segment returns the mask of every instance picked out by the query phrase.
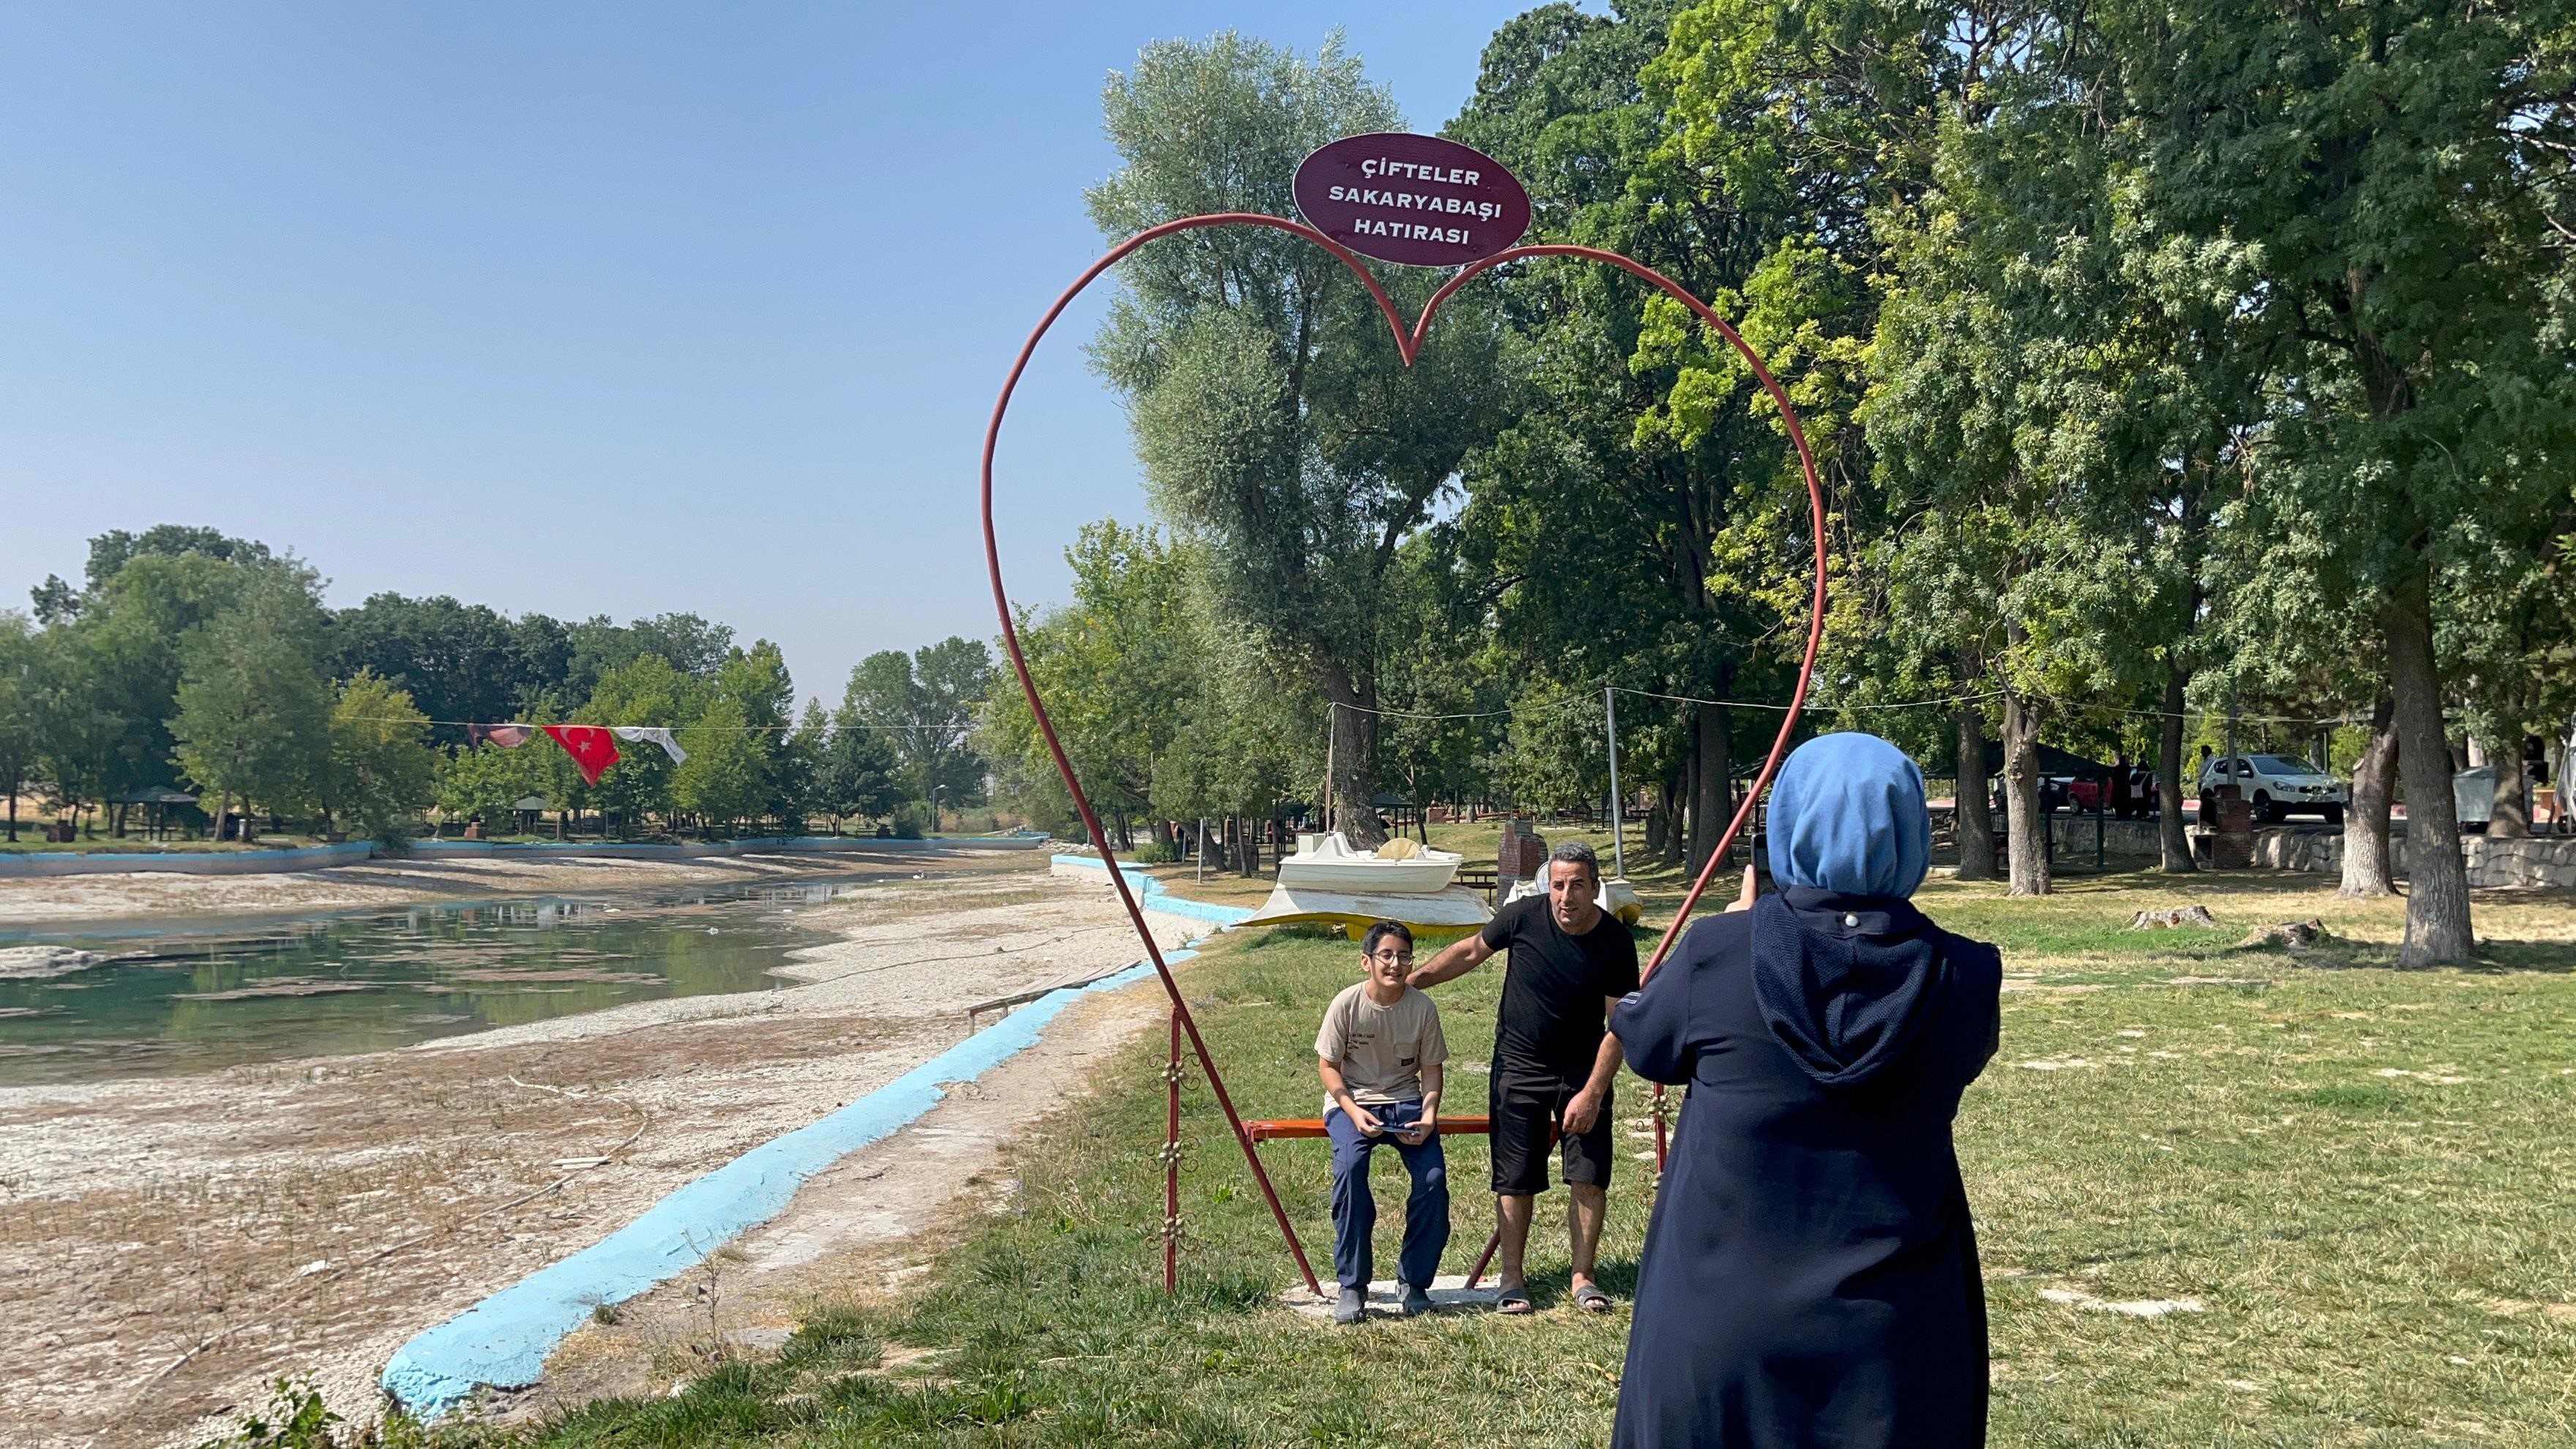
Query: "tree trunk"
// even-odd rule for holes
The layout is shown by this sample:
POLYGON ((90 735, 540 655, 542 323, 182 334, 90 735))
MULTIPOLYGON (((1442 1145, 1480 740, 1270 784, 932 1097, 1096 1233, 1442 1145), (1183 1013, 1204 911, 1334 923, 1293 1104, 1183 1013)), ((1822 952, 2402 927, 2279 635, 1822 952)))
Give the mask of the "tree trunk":
POLYGON ((2431 634, 2429 583, 2421 563, 2414 563, 2385 606, 2384 625, 2400 772, 2407 812, 2410 884, 2401 965, 2413 966, 2470 959, 2474 950, 2470 902, 2441 712, 2440 683, 2431 634))
POLYGON ((2339 896, 2357 899, 2377 898, 2395 894, 2389 851, 2391 783, 2398 757, 2392 702, 2384 696, 2374 704, 2368 741, 2354 768, 2354 776, 2344 820, 2344 845, 2339 896))
POLYGON ((2184 714, 2186 674, 2180 662, 2169 658, 2160 725, 2157 776, 2158 781, 2161 871, 2170 874, 2197 873, 2198 867, 2193 857, 2183 812, 2185 793, 2183 778, 2184 714))
POLYGON ((1680 771, 1680 788, 1673 805, 1670 837, 1668 841, 1668 860, 1687 871, 1690 860, 1689 843, 1691 838, 1692 818, 1698 796, 1699 762, 1695 743, 1686 753, 1680 771))
POLYGON ((1168 859, 1177 857, 1177 850, 1171 822, 1158 815, 1150 821, 1150 834, 1159 854, 1168 859))
POLYGON ((1706 865, 1730 816, 1729 788, 1732 776, 1730 719, 1725 705, 1699 704, 1695 707, 1695 767, 1697 789, 1691 807, 1689 869, 1694 876, 1706 865))
POLYGON ((219 794, 219 808, 215 818, 215 838, 219 844, 226 838, 226 824, 229 814, 230 792, 228 786, 219 794))
POLYGON ((18 791, 13 787, 9 793, 7 809, 7 840, 13 844, 18 841, 18 791))
POLYGON ((1328 708, 1330 723, 1328 787, 1332 827, 1341 831, 1356 849, 1373 849, 1386 841, 1386 832, 1378 825, 1374 797, 1376 790, 1376 724, 1374 687, 1354 680, 1338 662, 1326 661, 1323 672, 1327 698, 1340 707, 1328 708))
POLYGON ((2005 695, 2003 767, 2007 791, 2008 823, 2009 893, 2014 896, 2043 896, 2052 893, 2047 846, 2048 820, 2042 809, 2037 750, 2038 712, 2017 694, 2005 695))
POLYGON ((1663 860, 1673 835, 1672 822, 1674 804, 1679 792, 1678 782, 1666 780, 1658 783, 1656 796, 1644 823, 1643 847, 1646 860, 1663 860))
POLYGON ((1956 879, 1967 881, 1989 881, 1995 878, 1994 830, 1989 797, 1990 785, 1985 766, 1985 737, 1981 704, 1970 703, 1962 708, 1956 718, 1958 761, 1954 786, 1954 830, 1960 854, 1956 879))
POLYGON ((2495 797, 2487 833, 2490 838, 2523 838, 2529 836, 2529 815, 2524 790, 2522 742, 2518 726, 2514 731, 2492 742, 2485 751, 2495 770, 2495 797))

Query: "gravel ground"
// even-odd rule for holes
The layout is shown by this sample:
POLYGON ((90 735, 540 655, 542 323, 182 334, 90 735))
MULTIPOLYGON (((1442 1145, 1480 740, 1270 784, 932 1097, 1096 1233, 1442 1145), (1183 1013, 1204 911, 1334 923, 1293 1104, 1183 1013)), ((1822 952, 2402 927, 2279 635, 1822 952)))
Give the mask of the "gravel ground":
MULTIPOLYGON (((638 1003, 384 1053, 268 1064, 187 1078, 0 1090, 0 1289, 18 1308, 0 1334, 0 1417, 12 1446, 192 1444, 282 1374, 310 1375, 344 1415, 373 1416, 375 1375, 398 1344, 532 1270, 598 1240, 680 1184, 761 1142, 841 1107, 967 1035, 964 1007, 1017 991, 1097 975, 1139 957, 1133 930, 1103 886, 1047 877, 1038 861, 939 869, 846 895, 802 920, 842 938, 793 957, 785 990, 638 1003)), ((1172 945, 1206 928, 1157 915, 1156 937, 1172 945)), ((258 878, 147 879, 152 883, 245 888, 258 878)), ((932 1181, 924 1201, 945 1201, 956 1184, 932 1181)), ((6 885, 93 886, 81 878, 6 885)))

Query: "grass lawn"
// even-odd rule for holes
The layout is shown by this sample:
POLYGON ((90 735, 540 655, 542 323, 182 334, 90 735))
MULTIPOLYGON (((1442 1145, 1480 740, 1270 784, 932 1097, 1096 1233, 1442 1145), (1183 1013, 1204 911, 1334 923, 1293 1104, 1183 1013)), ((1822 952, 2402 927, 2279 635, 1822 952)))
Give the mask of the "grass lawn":
MULTIPOLYGON (((2039 1446, 2564 1445, 2576 1441, 2576 902, 2487 895, 2479 906, 2490 959, 2474 970, 2400 971, 2392 965, 2402 906, 2334 903, 2321 877, 2162 878, 2136 874, 2075 881, 2047 901, 2009 901, 1994 887, 1934 882, 1922 903, 1950 927, 2002 943, 2009 974, 2001 1053, 1967 1097, 1958 1132, 1990 1286, 1994 1444, 2039 1446), (2233 948, 2246 926, 2321 915, 2339 939, 2302 956, 2233 948), (2227 929, 2126 933, 2133 910, 2197 900, 2227 929), (2158 1301, 2193 1305, 2155 1317, 2112 1311, 2158 1301)), ((932 1287, 911 1301, 821 1309, 777 1360, 705 1370, 678 1398, 599 1404, 544 1427, 467 1439, 524 1446, 797 1444, 1589 1444, 1607 1439, 1650 1183, 1642 1083, 1623 1078, 1618 1110, 1631 1154, 1614 1189, 1603 1273, 1621 1311, 1590 1320, 1563 1303, 1564 1247, 1552 1194, 1534 1240, 1535 1317, 1454 1316, 1333 1331, 1271 1306, 1296 1275, 1196 1073, 1186 1096, 1185 1285, 1177 1302, 1158 1293, 1160 1032, 1135 1047, 1084 1112, 1045 1125, 1021 1152, 1016 1206, 962 1228, 932 1287)), ((1319 1095, 1307 1046, 1325 1000, 1354 977, 1354 947, 1340 941, 1245 931, 1183 968, 1186 988, 1248 1114, 1312 1115, 1319 1095)), ((1456 1054, 1448 1110, 1481 1111, 1499 975, 1491 967, 1437 992, 1456 1054)), ((1314 1260, 1329 1263, 1325 1145, 1292 1141, 1263 1149, 1314 1260)), ((1459 1224, 1448 1267, 1462 1272, 1491 1223, 1482 1143, 1450 1140, 1459 1224)), ((1391 1261, 1402 1177, 1392 1160, 1380 1164, 1381 1264, 1391 1261)))

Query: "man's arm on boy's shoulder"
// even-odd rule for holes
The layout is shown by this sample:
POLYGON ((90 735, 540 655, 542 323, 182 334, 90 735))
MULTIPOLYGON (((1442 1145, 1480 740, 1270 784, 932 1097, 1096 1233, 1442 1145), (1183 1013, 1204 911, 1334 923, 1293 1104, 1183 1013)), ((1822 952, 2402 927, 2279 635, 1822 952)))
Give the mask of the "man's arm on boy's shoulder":
POLYGON ((1458 977, 1480 965, 1494 954, 1496 948, 1487 942, 1481 931, 1469 935, 1439 951, 1429 962, 1415 970, 1407 979, 1409 985, 1418 989, 1427 988, 1458 977))

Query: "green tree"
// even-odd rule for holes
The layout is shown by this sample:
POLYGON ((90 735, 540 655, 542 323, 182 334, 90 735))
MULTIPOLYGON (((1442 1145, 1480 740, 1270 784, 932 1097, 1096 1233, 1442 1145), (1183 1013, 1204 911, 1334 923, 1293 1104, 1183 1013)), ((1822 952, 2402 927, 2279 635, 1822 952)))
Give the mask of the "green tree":
MULTIPOLYGON (((1205 555, 1212 603, 1331 705, 1334 817, 1362 844, 1383 839, 1374 822, 1375 726, 1382 663, 1392 648, 1383 608, 1399 545, 1428 519, 1464 457, 1498 422, 1497 323, 1484 292, 1451 305, 1412 368, 1403 366, 1385 322, 1355 277, 1314 244, 1282 233, 1231 228, 1145 249, 1120 269, 1125 289, 1091 346, 1094 368, 1128 399, 1135 442, 1156 513, 1205 555)), ((1086 196, 1094 223, 1112 240, 1175 218, 1219 210, 1292 215, 1291 178, 1303 154, 1337 136, 1402 128, 1390 95, 1331 39, 1312 60, 1225 32, 1202 44, 1169 41, 1146 48, 1132 72, 1112 77, 1104 98, 1108 133, 1121 167, 1086 196)), ((1414 309, 1428 298, 1432 278, 1388 268, 1381 279, 1414 309)))
POLYGON ((2320 560, 2308 573, 2370 629, 2386 662, 2393 728, 2408 817, 2410 884, 2403 960, 2462 960, 2475 948, 2448 768, 2445 680, 2436 642, 2442 580, 2454 570, 2479 573, 2490 540, 2517 554, 2538 554, 2566 514, 2570 374, 2563 304, 2565 179, 2576 140, 2569 19, 2562 5, 2495 7, 2445 0, 2266 10, 2193 0, 2085 8, 2068 59, 2082 86, 2116 102, 2147 222, 2177 237, 2235 239, 2260 248, 2262 285, 2248 303, 2268 397, 2258 479, 2226 521, 2256 537, 2307 535, 2320 560))
POLYGON ((986 764, 971 746, 979 709, 992 692, 996 674, 988 647, 979 641, 953 636, 907 655, 896 649, 871 654, 855 667, 846 686, 842 710, 853 724, 864 724, 887 734, 903 761, 905 798, 928 802, 935 788, 944 805, 962 805, 982 800, 986 764))
POLYGON ((408 694, 368 670, 343 683, 329 722, 329 760, 322 801, 326 813, 381 844, 396 848, 408 843, 410 822, 434 801, 440 755, 427 743, 429 723, 408 694))
POLYGON ((1209 820, 1214 836, 1207 855, 1222 866, 1231 852, 1231 868, 1248 877, 1259 873, 1259 824, 1277 817, 1291 795, 1304 800, 1323 775, 1321 707, 1302 673, 1284 670, 1260 638, 1212 613, 1201 613, 1192 655, 1200 664, 1181 727, 1156 763, 1152 796, 1157 808, 1176 819, 1209 820))
POLYGON ((17 841, 19 796, 28 786, 43 747, 45 725, 42 668, 43 637, 32 628, 28 616, 14 611, 0 611, 0 787, 8 796, 6 831, 9 842, 17 841))
POLYGON ((846 819, 888 815, 902 799, 900 754, 887 732, 869 727, 846 700, 834 713, 816 772, 815 808, 833 819, 836 832, 846 819))
POLYGON ((741 698, 720 692, 693 723, 677 734, 689 759, 675 771, 672 794, 679 808, 696 816, 703 831, 731 830, 762 813, 771 802, 770 758, 741 698))
POLYGON ((333 699, 330 686, 314 665, 320 614, 308 592, 271 579, 249 590, 231 607, 191 633, 183 648, 184 672, 175 693, 176 712, 168 724, 179 765, 199 787, 219 794, 218 823, 236 796, 277 809, 317 803, 330 762, 333 699))
MULTIPOLYGON (((1136 529, 1106 520, 1085 526, 1066 557, 1074 572, 1074 603, 1023 624, 1021 645, 1062 743, 1095 807, 1111 816, 1123 845, 1129 816, 1147 815, 1157 846, 1170 846, 1169 809, 1152 799, 1156 765, 1183 725, 1185 708, 1195 692, 1197 622, 1189 616, 1191 587, 1199 577, 1198 562, 1151 527, 1136 529)), ((1015 680, 997 680, 981 718, 983 752, 988 759, 1015 761, 1017 780, 1052 781, 1056 771, 1015 680)))
POLYGON ((566 689, 570 650, 564 625, 533 612, 513 620, 482 604, 466 605, 449 596, 415 598, 379 592, 356 608, 337 611, 331 629, 330 668, 344 680, 369 669, 410 695, 434 722, 433 737, 444 744, 464 741, 466 724, 503 722, 521 717, 539 696, 566 689))
POLYGON ((443 753, 434 773, 434 796, 442 815, 451 820, 480 820, 489 828, 513 819, 517 802, 530 796, 561 804, 556 762, 569 763, 550 740, 538 737, 514 749, 489 743, 452 747, 443 753))
POLYGON ((747 650, 734 650, 713 674, 710 685, 714 700, 733 703, 743 723, 757 779, 756 796, 740 818, 790 819, 798 813, 811 782, 794 774, 798 760, 787 748, 793 723, 794 687, 779 647, 763 639, 747 650))
POLYGON ((228 610, 252 589, 273 589, 283 598, 299 596, 298 647, 314 651, 322 636, 317 577, 297 560, 273 558, 264 546, 214 535, 208 548, 200 531, 164 527, 135 539, 113 533, 92 541, 90 582, 46 628, 45 734, 39 768, 57 801, 69 808, 172 782, 175 743, 168 728, 189 642, 201 625, 228 610))
MULTIPOLYGON (((1895 187, 1942 48, 1927 15, 1724 0, 1682 11, 1656 4, 1622 5, 1611 20, 1552 4, 1518 17, 1488 45, 1476 95, 1448 133, 1501 158, 1533 189, 1535 239, 1601 246, 1642 259, 1730 316, 1793 393, 1834 499, 1851 500, 1867 462, 1848 415, 1859 393, 1858 361, 1871 323, 1872 205, 1895 187)), ((1502 283, 1515 332, 1509 370, 1521 390, 1501 437, 1469 462, 1462 549, 1496 585, 1497 640, 1521 672, 1581 691, 1603 682, 1705 701, 1786 693, 1812 565, 1804 484, 1778 414, 1732 349, 1671 300, 1593 262, 1533 263, 1502 283)), ((1654 836, 1699 865, 1732 812, 1737 727, 1726 705, 1639 699, 1625 724, 1672 746, 1630 757, 1664 798, 1654 836)))
MULTIPOLYGON (((707 684, 678 670, 659 654, 641 654, 600 674, 577 718, 586 723, 677 728, 693 722, 705 703, 707 684)), ((615 818, 621 831, 631 832, 655 816, 667 822, 678 808, 674 792, 675 766, 657 744, 630 742, 621 745, 621 760, 592 791, 592 803, 615 818)))

